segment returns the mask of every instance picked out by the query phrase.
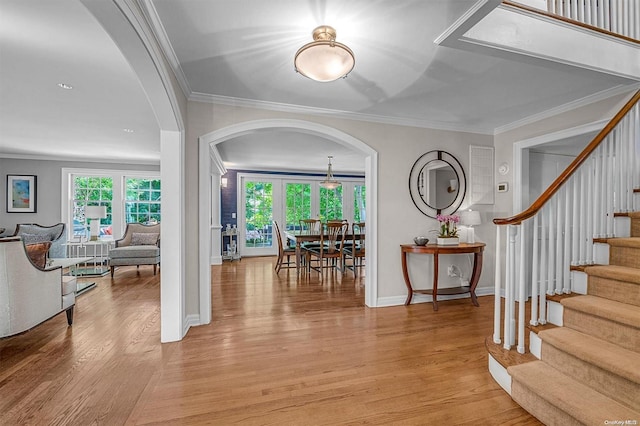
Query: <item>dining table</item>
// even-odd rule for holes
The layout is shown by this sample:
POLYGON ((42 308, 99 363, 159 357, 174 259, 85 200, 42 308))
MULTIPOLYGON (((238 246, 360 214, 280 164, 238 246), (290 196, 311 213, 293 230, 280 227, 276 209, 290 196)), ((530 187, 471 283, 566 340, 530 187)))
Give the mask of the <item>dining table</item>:
MULTIPOLYGON (((299 275, 300 273, 301 269, 302 243, 311 243, 315 242, 319 243, 324 237, 320 232, 313 232, 298 230, 285 230, 284 233, 287 240, 295 243, 296 255, 296 270, 299 275)), ((345 240, 351 240, 353 236, 351 230, 349 230, 345 235, 345 240)))

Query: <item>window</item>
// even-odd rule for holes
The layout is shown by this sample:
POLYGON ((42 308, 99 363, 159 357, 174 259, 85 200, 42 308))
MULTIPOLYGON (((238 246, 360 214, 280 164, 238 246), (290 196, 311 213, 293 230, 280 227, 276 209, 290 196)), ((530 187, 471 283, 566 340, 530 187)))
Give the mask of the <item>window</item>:
POLYGON ((245 248, 270 247, 272 244, 271 225, 273 218, 272 212, 273 200, 273 183, 262 181, 245 181, 245 224, 246 228, 245 243, 245 248))
POLYGON ((161 198, 160 183, 160 179, 136 178, 132 178, 126 177, 125 182, 126 193, 125 196, 125 218, 127 223, 134 222, 144 223, 149 222, 160 222, 160 218, 161 206, 160 202, 161 198))
POLYGON ((354 190, 354 218, 353 218, 355 222, 366 222, 366 215, 365 210, 366 205, 365 201, 366 197, 366 187, 363 185, 355 185, 354 190))
POLYGON ((85 216, 85 206, 106 206, 107 212, 107 217, 100 220, 100 235, 111 235, 112 213, 113 185, 113 181, 110 177, 74 175, 73 180, 73 201, 72 199, 73 236, 78 236, 89 237, 89 224, 85 216))
POLYGON ((307 219, 311 218, 311 183, 290 183, 288 182, 285 184, 286 198, 285 212, 286 216, 286 229, 289 230, 298 228, 301 219, 307 219))
POLYGON ((100 233, 103 237, 111 235, 115 238, 119 238, 123 235, 126 223, 131 222, 155 220, 160 221, 161 185, 158 171, 151 170, 145 171, 97 169, 62 168, 62 186, 61 191, 63 199, 68 201, 62 204, 62 217, 67 226, 68 238, 83 236, 88 236, 88 224, 84 215, 85 206, 105 206, 107 211, 107 217, 100 220, 100 233))
POLYGON ((328 189, 320 187, 320 219, 323 221, 335 219, 343 219, 343 203, 342 199, 343 189, 343 185, 335 189, 328 189))

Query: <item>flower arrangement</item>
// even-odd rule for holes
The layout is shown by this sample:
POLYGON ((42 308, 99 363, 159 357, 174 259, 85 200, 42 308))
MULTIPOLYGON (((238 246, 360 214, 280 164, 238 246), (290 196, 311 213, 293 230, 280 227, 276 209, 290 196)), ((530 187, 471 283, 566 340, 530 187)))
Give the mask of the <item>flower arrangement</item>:
POLYGON ((459 223, 460 219, 458 215, 437 215, 436 219, 437 219, 440 224, 438 238, 454 238, 458 236, 458 230, 456 225, 459 223))

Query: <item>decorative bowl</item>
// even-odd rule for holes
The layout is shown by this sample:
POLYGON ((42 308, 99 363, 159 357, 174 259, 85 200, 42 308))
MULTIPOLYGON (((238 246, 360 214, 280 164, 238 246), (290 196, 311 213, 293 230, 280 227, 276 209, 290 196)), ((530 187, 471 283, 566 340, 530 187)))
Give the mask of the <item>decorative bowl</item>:
POLYGON ((414 240, 415 244, 419 246, 423 246, 427 244, 429 240, 428 238, 423 236, 418 236, 420 237, 415 237, 414 240))

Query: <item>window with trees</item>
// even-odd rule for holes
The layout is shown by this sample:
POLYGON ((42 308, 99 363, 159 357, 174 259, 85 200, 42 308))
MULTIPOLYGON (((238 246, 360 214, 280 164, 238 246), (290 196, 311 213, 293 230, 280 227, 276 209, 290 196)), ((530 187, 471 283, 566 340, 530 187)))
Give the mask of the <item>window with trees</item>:
POLYGON ((144 223, 151 222, 160 222, 161 216, 161 200, 160 179, 138 178, 133 178, 127 177, 125 180, 125 218, 127 223, 134 222, 144 223))
POLYGON ((113 187, 113 181, 111 177, 95 176, 85 176, 75 175, 73 179, 72 213, 73 221, 73 236, 89 237, 89 224, 85 214, 85 206, 106 206, 107 213, 107 217, 100 219, 100 235, 111 235, 112 213, 113 187))

